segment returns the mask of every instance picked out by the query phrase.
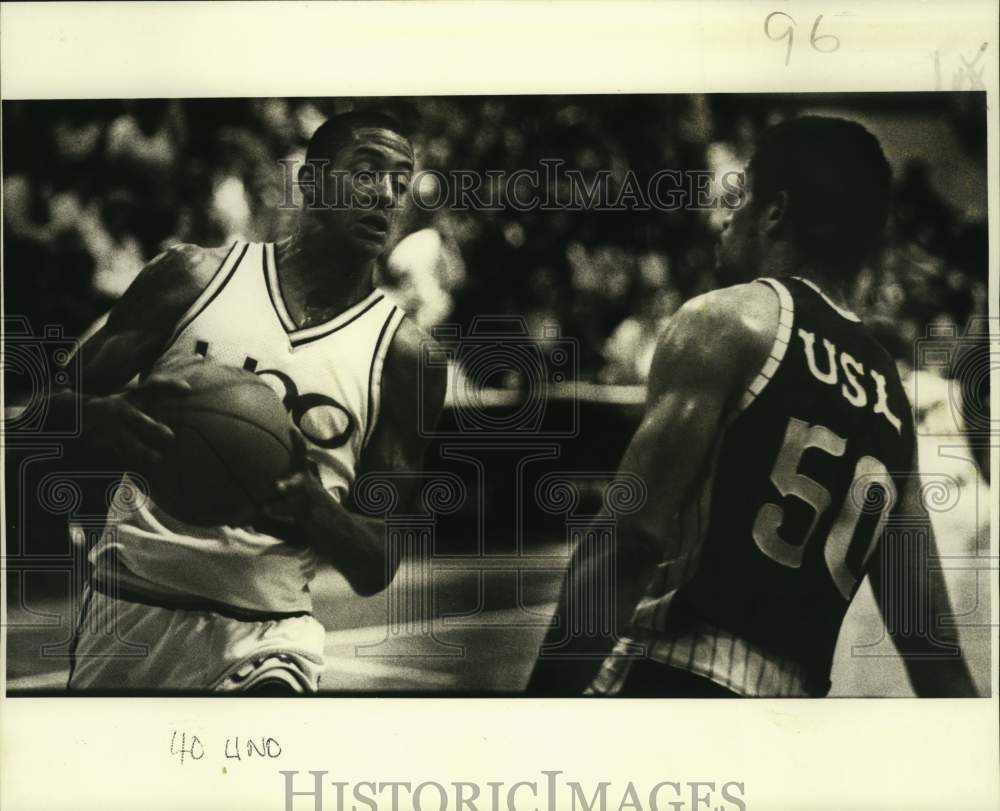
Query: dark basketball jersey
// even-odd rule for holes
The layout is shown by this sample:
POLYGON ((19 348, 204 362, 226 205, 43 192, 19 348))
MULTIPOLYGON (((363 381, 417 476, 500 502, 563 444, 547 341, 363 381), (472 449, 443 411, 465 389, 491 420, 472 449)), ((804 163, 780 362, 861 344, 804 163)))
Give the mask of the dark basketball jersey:
POLYGON ((649 632, 650 655, 661 662, 696 672, 744 695, 822 695, 828 692, 832 657, 845 611, 875 554, 881 530, 912 461, 914 438, 910 406, 892 360, 854 315, 836 306, 812 282, 788 278, 758 280, 775 290, 781 305, 779 331, 769 358, 722 432, 701 489, 679 514, 675 540, 677 555, 665 562, 634 620, 640 634, 649 632))

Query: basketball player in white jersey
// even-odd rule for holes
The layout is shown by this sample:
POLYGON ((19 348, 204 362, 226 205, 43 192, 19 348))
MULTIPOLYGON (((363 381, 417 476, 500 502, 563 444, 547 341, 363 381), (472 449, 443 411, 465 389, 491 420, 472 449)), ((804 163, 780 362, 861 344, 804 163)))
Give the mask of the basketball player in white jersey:
POLYGON ((891 172, 877 140, 859 124, 839 119, 803 116, 765 131, 746 170, 746 202, 730 219, 717 251, 720 276, 741 283, 697 297, 680 309, 660 338, 650 373, 645 416, 622 461, 620 472, 646 485, 645 503, 634 514, 619 516, 613 543, 582 542, 574 552, 554 621, 528 686, 534 694, 702 697, 826 695, 837 636, 848 605, 868 570, 890 635, 902 653, 914 689, 919 695, 964 696, 975 692, 958 644, 927 515, 921 499, 911 410, 892 360, 847 305, 849 288, 886 222, 891 172))
MULTIPOLYGON (((419 368, 422 342, 428 339, 373 283, 374 262, 386 246, 414 168, 413 150, 406 133, 395 120, 376 112, 354 112, 331 118, 312 136, 300 177, 305 201, 294 234, 276 243, 237 243, 216 248, 178 246, 153 259, 112 310, 106 324, 82 348, 81 392, 59 394, 57 405, 82 400, 84 443, 124 470, 140 471, 154 465, 173 440, 171 431, 144 412, 144 406, 163 394, 186 390, 179 368, 202 359, 254 371, 278 391, 303 439, 305 463, 276 487, 251 527, 202 527, 186 526, 149 500, 131 501, 128 474, 111 504, 107 529, 89 555, 93 570, 78 629, 69 686, 71 690, 315 692, 323 667, 324 629, 312 615, 309 582, 321 561, 335 566, 359 595, 372 595, 392 580, 383 522, 351 511, 351 485, 364 471, 418 471, 426 445, 418 429, 418 414, 435 421, 443 404, 445 372, 419 368)), ((403 504, 413 491, 402 485, 403 504)))

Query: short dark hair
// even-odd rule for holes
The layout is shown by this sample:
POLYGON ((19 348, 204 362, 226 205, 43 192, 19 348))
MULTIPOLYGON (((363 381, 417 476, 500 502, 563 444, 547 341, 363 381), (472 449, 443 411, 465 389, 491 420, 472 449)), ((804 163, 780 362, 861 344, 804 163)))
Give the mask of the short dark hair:
POLYGON ((753 199, 767 205, 782 191, 788 196, 789 234, 804 254, 817 261, 858 268, 879 242, 889 213, 891 186, 891 169, 877 139, 859 123, 835 117, 804 116, 782 122, 767 129, 761 134, 748 167, 751 176, 753 199))
POLYGON ((399 119, 381 110, 356 110, 335 115, 324 122, 312 135, 307 146, 306 162, 331 160, 337 151, 349 143, 355 130, 359 128, 380 128, 390 130, 400 135, 409 141, 411 136, 410 129, 402 124, 399 119))

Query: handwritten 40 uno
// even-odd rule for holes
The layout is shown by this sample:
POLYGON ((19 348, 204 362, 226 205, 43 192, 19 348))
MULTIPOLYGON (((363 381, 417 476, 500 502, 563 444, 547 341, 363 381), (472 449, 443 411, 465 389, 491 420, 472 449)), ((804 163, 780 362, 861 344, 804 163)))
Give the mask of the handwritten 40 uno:
MULTIPOLYGON (((281 755, 282 750, 278 741, 272 737, 266 736, 242 738, 242 744, 240 736, 226 737, 223 749, 224 758, 233 760, 251 759, 255 757, 275 759, 281 755)), ((197 735, 189 735, 185 732, 179 733, 175 731, 171 734, 170 749, 171 756, 178 757, 182 765, 186 759, 197 761, 202 760, 207 752, 207 747, 197 735)))

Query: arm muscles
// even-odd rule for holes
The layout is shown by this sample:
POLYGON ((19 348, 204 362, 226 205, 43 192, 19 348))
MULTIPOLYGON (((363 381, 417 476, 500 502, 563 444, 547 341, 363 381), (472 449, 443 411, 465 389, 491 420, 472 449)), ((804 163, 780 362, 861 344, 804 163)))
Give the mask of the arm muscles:
MULTIPOLYGON (((615 544, 615 627, 620 629, 629 619, 648 582, 653 565, 676 554, 665 535, 669 523, 708 464, 725 415, 748 382, 748 368, 755 375, 769 350, 772 337, 761 340, 761 329, 751 329, 732 305, 732 293, 722 292, 689 303, 674 318, 661 339, 652 365, 646 414, 621 463, 619 472, 640 478, 646 488, 645 503, 636 513, 619 518, 615 544)), ((596 555, 581 545, 573 554, 547 643, 566 643, 563 653, 571 651, 586 657, 589 661, 539 660, 529 688, 543 692, 580 692, 589 682, 601 656, 607 652, 615 640, 604 637, 568 638, 568 593, 584 594, 587 583, 608 566, 607 549, 596 555)))
MULTIPOLYGON (((974 696, 976 692, 959 646, 956 629, 939 623, 940 619, 953 616, 943 573, 936 563, 939 557, 929 516, 921 498, 919 475, 913 475, 907 479, 894 514, 905 518, 906 533, 898 536, 894 533, 883 538, 871 576, 873 593, 888 631, 901 655, 915 692, 920 696, 974 696), (922 534, 927 540, 926 555, 913 554, 912 545, 922 534), (919 616, 893 616, 905 608, 919 612, 919 616), (956 653, 950 657, 945 650, 951 646, 956 653), (899 595, 893 595, 891 590, 899 590, 899 595)), ((918 472, 916 448, 912 472, 918 472)))
MULTIPOLYGON (((397 472, 420 472, 429 438, 421 433, 421 425, 436 426, 443 407, 447 378, 446 370, 439 366, 422 366, 420 353, 422 341, 426 340, 421 330, 405 319, 397 331, 386 357, 383 375, 387 396, 383 395, 380 418, 374 429, 362 460, 360 473, 397 472)), ((400 506, 409 512, 416 492, 416 476, 403 476, 396 481, 400 506)))
MULTIPOLYGON (((404 320, 397 331, 386 357, 383 374, 381 412, 359 466, 358 474, 415 474, 392 477, 392 482, 399 495, 399 505, 405 513, 410 510, 416 490, 416 475, 422 467, 427 441, 420 431, 420 413, 423 409, 423 425, 435 425, 443 405, 447 373, 441 368, 425 368, 420 375, 420 342, 424 339, 418 328, 404 320)), ((376 593, 386 587, 394 576, 398 558, 387 554, 384 519, 360 515, 350 501, 345 507, 328 498, 322 513, 326 517, 313 523, 312 544, 322 556, 343 574, 358 593, 365 595, 376 593)))
POLYGON ((163 349, 178 321, 208 283, 216 267, 214 252, 201 250, 192 246, 183 246, 166 251, 149 262, 111 311, 107 322, 81 349, 81 391, 92 394, 107 394, 121 389, 140 372, 151 365, 163 349))

